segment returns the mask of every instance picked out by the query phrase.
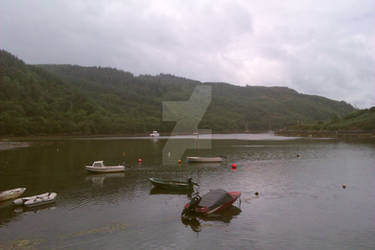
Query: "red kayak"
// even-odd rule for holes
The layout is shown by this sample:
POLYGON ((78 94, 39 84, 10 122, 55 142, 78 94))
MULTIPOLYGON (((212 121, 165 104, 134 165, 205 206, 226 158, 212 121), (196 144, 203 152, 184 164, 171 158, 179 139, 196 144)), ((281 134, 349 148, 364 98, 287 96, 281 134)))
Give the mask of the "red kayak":
POLYGON ((182 211, 182 215, 194 214, 203 215, 207 215, 219 211, 228 207, 236 201, 240 197, 241 193, 239 192, 228 192, 222 189, 216 189, 209 192, 201 197, 198 195, 192 198, 192 200, 184 206, 184 210, 182 211))

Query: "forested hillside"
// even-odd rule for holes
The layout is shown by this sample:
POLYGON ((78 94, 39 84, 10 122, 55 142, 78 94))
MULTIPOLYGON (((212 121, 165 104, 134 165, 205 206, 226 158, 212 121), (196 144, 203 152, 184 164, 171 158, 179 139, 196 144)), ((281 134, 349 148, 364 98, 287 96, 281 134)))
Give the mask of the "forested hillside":
POLYGON ((111 68, 95 67, 84 67, 73 65, 28 65, 6 51, 0 50, 0 135, 48 135, 67 134, 78 135, 140 133, 156 129, 165 132, 171 131, 175 123, 162 121, 162 101, 183 101, 189 99, 195 86, 200 85, 213 85, 212 101, 198 128, 210 128, 215 131, 232 130, 265 130, 281 128, 293 124, 299 121, 310 122, 318 120, 325 120, 354 111, 352 106, 344 102, 339 102, 322 97, 301 94, 291 89, 283 87, 267 87, 251 86, 241 87, 224 83, 204 83, 187 79, 164 74, 155 76, 145 75, 135 76, 131 73, 111 68))
POLYGON ((319 121, 311 123, 304 124, 300 124, 292 126, 288 129, 300 130, 313 131, 375 131, 375 107, 368 109, 358 110, 350 113, 342 117, 335 117, 328 121, 319 121))

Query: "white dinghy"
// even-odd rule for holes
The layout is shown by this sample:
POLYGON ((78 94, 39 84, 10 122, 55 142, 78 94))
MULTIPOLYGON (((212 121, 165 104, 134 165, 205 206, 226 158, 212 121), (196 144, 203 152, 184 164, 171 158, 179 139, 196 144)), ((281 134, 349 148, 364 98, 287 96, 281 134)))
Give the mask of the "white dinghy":
POLYGON ((123 172, 125 168, 125 166, 124 165, 112 166, 105 166, 103 161, 96 161, 91 165, 93 166, 85 166, 85 168, 89 171, 99 173, 117 172, 123 172))
POLYGON ((52 203, 54 203, 56 199, 57 195, 56 193, 52 192, 49 192, 29 197, 23 197, 15 200, 12 202, 16 205, 24 205, 27 207, 32 207, 44 205, 52 203))
POLYGON ((0 193, 0 201, 3 201, 17 198, 23 194, 25 192, 26 188, 16 188, 14 189, 8 190, 1 192, 0 193))
POLYGON ((152 131, 152 133, 148 134, 152 137, 158 137, 161 135, 157 132, 159 131, 153 130, 155 131, 152 131))
POLYGON ((215 163, 222 162, 224 159, 221 157, 187 157, 187 161, 191 163, 215 163))

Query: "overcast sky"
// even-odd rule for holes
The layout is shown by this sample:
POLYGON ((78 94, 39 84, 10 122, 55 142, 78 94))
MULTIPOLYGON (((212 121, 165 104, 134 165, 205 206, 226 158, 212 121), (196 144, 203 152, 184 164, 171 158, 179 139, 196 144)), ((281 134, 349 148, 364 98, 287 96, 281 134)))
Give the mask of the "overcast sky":
POLYGON ((168 73, 201 81, 217 81, 240 85, 287 86, 303 93, 320 95, 338 100, 343 100, 361 108, 375 106, 375 2, 356 0, 327 0, 323 1, 311 0, 270 1, 236 0, 225 1, 217 0, 208 1, 200 0, 165 0, 155 1, 147 0, 121 1, 77 0, 71 1, 39 0, 0 0, 0 47, 9 51, 30 64, 47 63, 91 65, 114 67, 137 74, 151 74, 168 73))

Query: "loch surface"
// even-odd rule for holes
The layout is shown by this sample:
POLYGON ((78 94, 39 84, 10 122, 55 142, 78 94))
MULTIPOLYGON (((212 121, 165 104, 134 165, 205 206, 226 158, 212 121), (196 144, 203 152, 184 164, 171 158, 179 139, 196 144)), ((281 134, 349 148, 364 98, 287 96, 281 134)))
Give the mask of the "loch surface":
POLYGON ((121 137, 53 139, 33 141, 30 147, 0 151, 0 190, 26 186, 25 196, 51 191, 58 192, 56 204, 30 209, 12 206, 9 202, 0 203, 0 249, 17 248, 58 249, 375 249, 375 143, 367 141, 346 141, 329 139, 277 137, 271 134, 225 134, 227 135, 200 136, 199 142, 195 136, 163 137, 156 139, 136 137, 121 137), (184 205, 189 200, 189 194, 154 190, 148 180, 149 176, 184 180, 190 177, 200 184, 198 191, 203 194, 215 188, 242 192, 241 202, 237 202, 228 211, 209 218, 198 218, 195 223, 185 224, 181 221, 180 215, 184 205), (181 158, 183 164, 174 163, 164 164, 163 149, 169 140, 182 145, 191 145, 181 158), (89 174, 84 167, 96 160, 102 160, 109 165, 127 162, 125 173, 89 174), (220 164, 188 164, 184 158, 191 155, 208 156, 226 156, 226 161, 220 164), (232 169, 232 163, 237 163, 237 169, 232 169), (198 145, 205 145, 206 149, 199 149, 198 145), (142 157, 141 165, 136 161, 142 157))

